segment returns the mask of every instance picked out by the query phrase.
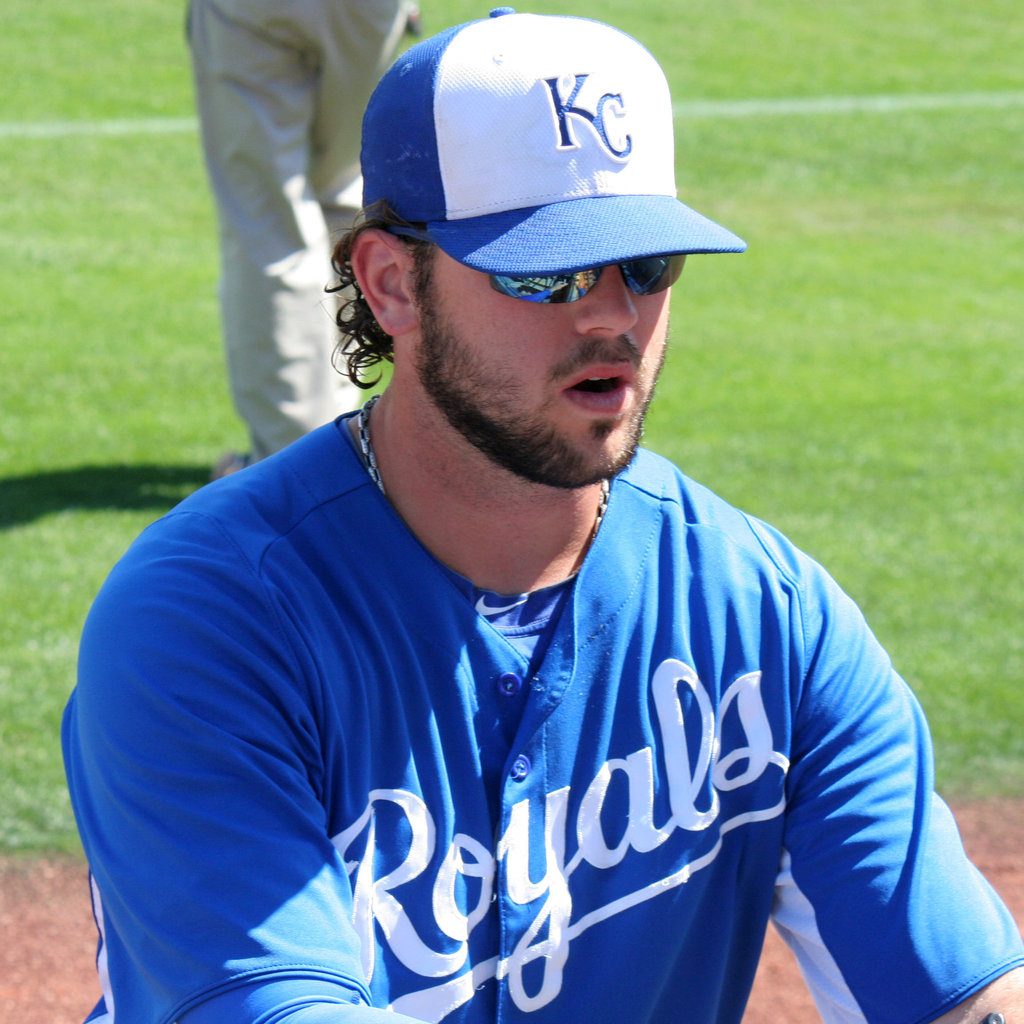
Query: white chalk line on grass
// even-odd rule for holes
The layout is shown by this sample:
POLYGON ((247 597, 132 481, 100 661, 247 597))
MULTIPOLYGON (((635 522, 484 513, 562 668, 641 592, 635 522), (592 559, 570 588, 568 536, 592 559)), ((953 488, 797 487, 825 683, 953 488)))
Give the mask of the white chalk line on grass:
MULTIPOLYGON (((680 101, 673 106, 675 119, 689 118, 781 116, 860 113, 895 113, 918 110, 942 110, 958 108, 1006 108, 1024 106, 1024 91, 923 95, 905 94, 842 97, 838 96, 728 100, 680 101)), ((112 136, 170 134, 197 131, 197 120, 192 117, 152 117, 89 121, 0 122, 0 139, 51 139, 75 136, 112 136)))
POLYGON ((197 131, 197 122, 195 118, 185 117, 156 117, 148 118, 85 121, 17 122, 0 122, 0 139, 50 139, 77 136, 111 136, 169 134, 197 131))
POLYGON ((1024 106, 1024 91, 950 94, 903 94, 841 97, 837 96, 701 101, 681 101, 672 106, 675 118, 700 117, 742 117, 861 113, 896 113, 919 110, 941 110, 959 108, 1004 108, 1024 106))

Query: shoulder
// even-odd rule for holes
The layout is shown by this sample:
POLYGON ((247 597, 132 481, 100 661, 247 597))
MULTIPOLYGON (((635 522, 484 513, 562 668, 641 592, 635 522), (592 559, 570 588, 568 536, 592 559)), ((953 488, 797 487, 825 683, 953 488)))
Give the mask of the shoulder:
POLYGON ((151 525, 135 541, 110 572, 88 612, 79 647, 79 699, 89 701, 94 694, 138 693, 191 689, 199 678, 208 680, 203 692, 231 691, 260 677, 279 671, 309 645, 300 627, 306 621, 297 610, 308 593, 338 592, 349 556, 338 536, 346 529, 335 505, 360 501, 363 490, 376 492, 347 441, 333 423, 313 433, 277 455, 201 489, 151 525))
POLYGON ((343 419, 320 428, 280 452, 244 470, 202 487, 144 530, 127 551, 116 571, 131 571, 141 563, 163 562, 170 558, 197 565, 205 561, 227 563, 261 573, 272 556, 302 542, 303 535, 316 532, 326 518, 340 523, 342 510, 349 502, 357 507, 373 488, 344 432, 343 419))
POLYGON ((642 448, 634 461, 621 477, 621 490, 631 494, 630 501, 661 521, 663 529, 673 529, 688 534, 688 543, 707 548, 718 548, 732 553, 733 557, 745 557, 769 565, 780 575, 794 580, 809 573, 813 575, 823 571, 817 563, 793 544, 783 533, 764 521, 734 506, 705 486, 692 479, 666 458, 642 448))
POLYGON ((755 625, 772 608, 771 617, 786 625, 795 644, 809 654, 826 631, 860 643, 869 632, 860 609, 824 567, 772 525, 736 507, 691 478, 665 458, 643 450, 616 482, 606 521, 612 529, 594 545, 606 556, 602 577, 607 579, 622 569, 644 579, 663 598, 667 593, 686 594, 691 607, 720 610, 726 619, 738 616, 755 625))
POLYGON ((176 614, 198 616, 231 607, 251 609, 279 605, 316 575, 324 576, 359 547, 360 504, 374 501, 376 491, 337 424, 328 424, 269 459, 202 488, 144 530, 110 572, 94 602, 87 622, 86 641, 102 621, 121 631, 176 614), (347 514, 350 505, 357 511, 347 514))
POLYGON ((219 523, 241 543, 257 537, 266 544, 301 527, 307 519, 372 486, 346 434, 345 417, 312 432, 276 454, 242 471, 205 486, 185 500, 158 524, 159 529, 171 529, 176 519, 187 516, 200 517, 219 523))

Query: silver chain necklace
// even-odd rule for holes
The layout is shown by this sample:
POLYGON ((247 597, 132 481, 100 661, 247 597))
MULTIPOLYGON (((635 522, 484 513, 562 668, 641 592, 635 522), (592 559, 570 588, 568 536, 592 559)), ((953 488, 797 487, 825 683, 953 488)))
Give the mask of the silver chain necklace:
MULTIPOLYGON (((381 492, 386 498, 386 493, 375 457, 369 434, 368 425, 371 411, 379 399, 380 395, 375 395, 366 402, 359 410, 357 427, 360 446, 369 476, 381 492)), ((598 510, 593 530, 591 537, 595 536, 601 524, 607 509, 610 488, 609 481, 606 479, 601 481, 601 496, 598 510)))
POLYGON ((368 425, 370 413, 373 407, 379 399, 380 395, 375 395, 366 402, 360 409, 358 416, 358 434, 360 446, 369 475, 382 494, 386 494, 369 437, 368 425))

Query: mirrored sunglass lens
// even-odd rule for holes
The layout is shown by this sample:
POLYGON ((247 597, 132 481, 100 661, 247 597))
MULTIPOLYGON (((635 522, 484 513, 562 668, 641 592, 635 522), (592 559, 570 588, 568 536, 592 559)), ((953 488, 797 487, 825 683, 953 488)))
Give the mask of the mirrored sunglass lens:
POLYGON ((526 301, 540 303, 556 301, 565 301, 552 297, 560 293, 564 285, 564 278, 556 276, 537 276, 523 277, 504 275, 490 275, 492 287, 508 296, 526 301))
MULTIPOLYGON (((570 303, 582 298, 596 285, 604 267, 593 267, 570 273, 551 275, 517 276, 511 275, 491 275, 492 287, 506 295, 526 301, 551 304, 570 303)), ((650 257, 625 262, 619 265, 624 281, 635 294, 642 295, 656 294, 672 286, 680 276, 685 262, 685 253, 650 257)))
POLYGON ((559 284, 558 289, 554 290, 549 301, 557 303, 565 303, 577 301, 585 296, 596 284, 600 276, 602 267, 586 269, 558 276, 559 284))
POLYGON ((669 256, 655 256, 631 261, 621 264, 621 271, 624 279, 633 292, 640 295, 656 294, 672 286, 680 275, 685 261, 685 255, 678 254, 669 256))
POLYGON ((490 275, 492 287, 506 295, 530 302, 559 304, 576 301, 586 295, 600 276, 601 268, 593 268, 571 273, 552 275, 521 276, 503 275, 490 275))

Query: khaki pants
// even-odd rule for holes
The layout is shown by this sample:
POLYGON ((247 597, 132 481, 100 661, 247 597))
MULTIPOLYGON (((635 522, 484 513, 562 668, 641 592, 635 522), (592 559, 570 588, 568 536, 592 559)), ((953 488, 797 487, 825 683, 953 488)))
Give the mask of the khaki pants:
POLYGON ((330 365, 337 332, 333 321, 336 299, 323 290, 331 280, 330 253, 336 234, 348 228, 361 203, 359 160, 361 118, 370 93, 393 56, 405 25, 405 0, 192 0, 187 23, 204 154, 218 215, 221 256, 220 302, 227 363, 234 404, 250 431, 252 459, 263 458, 358 403, 358 391, 330 365))

